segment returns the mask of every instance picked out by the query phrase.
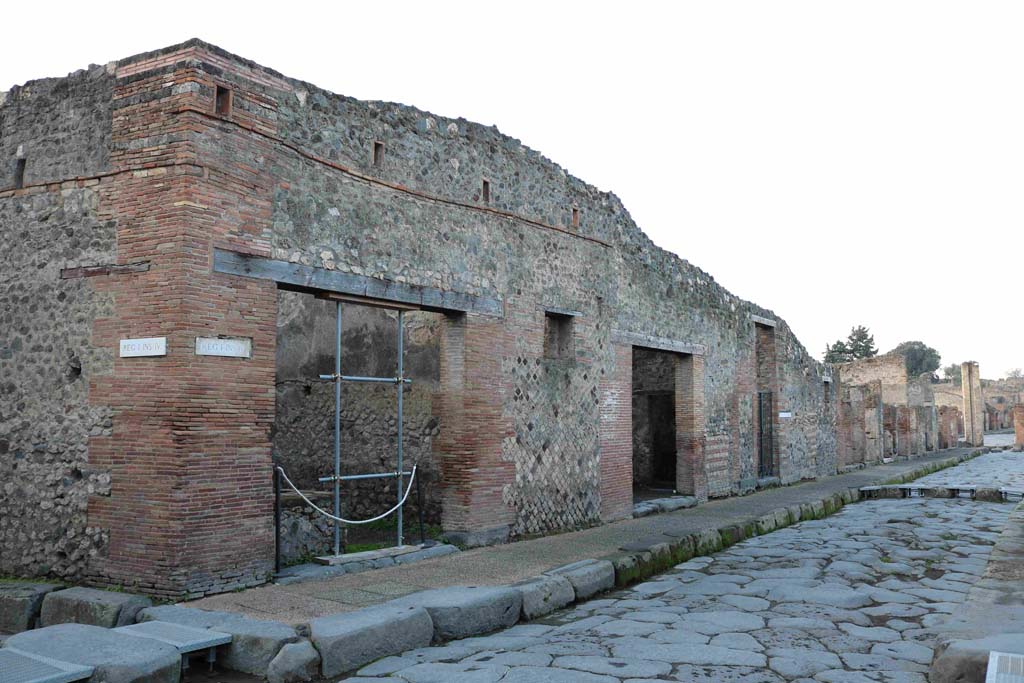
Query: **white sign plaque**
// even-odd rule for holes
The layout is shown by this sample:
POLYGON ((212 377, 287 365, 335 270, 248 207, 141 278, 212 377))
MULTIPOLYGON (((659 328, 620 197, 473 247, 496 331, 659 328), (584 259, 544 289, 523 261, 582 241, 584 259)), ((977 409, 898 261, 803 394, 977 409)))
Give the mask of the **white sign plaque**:
POLYGON ((166 337, 122 339, 120 341, 119 355, 123 358, 134 357, 161 356, 165 356, 167 352, 166 345, 166 337))
POLYGON ((245 338, 221 338, 197 337, 195 353, 199 355, 244 358, 251 358, 252 348, 252 340, 245 338))
POLYGON ((781 419, 792 418, 794 414, 790 411, 780 411, 779 414, 779 418, 781 419))

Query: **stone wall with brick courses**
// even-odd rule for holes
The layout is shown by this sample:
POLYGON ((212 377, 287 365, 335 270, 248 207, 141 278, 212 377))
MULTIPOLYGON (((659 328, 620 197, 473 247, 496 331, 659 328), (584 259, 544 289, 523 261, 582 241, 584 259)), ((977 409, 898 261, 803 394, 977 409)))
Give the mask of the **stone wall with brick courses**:
POLYGON ((24 185, 66 181, 78 177, 90 177, 108 172, 112 123, 111 107, 114 79, 107 67, 92 66, 63 78, 49 78, 32 81, 0 95, 0 190, 13 187, 18 157, 24 159, 24 185))
MULTIPOLYGON (((518 325, 519 311, 534 311, 547 306, 577 311, 597 329, 637 332, 706 345, 715 356, 705 381, 706 433, 728 443, 730 480, 752 469, 753 450, 740 452, 753 426, 739 424, 747 412, 736 408, 751 399, 734 394, 740 375, 737 359, 753 348, 751 314, 772 315, 727 293, 704 273, 653 245, 637 228, 616 198, 584 184, 522 145, 488 128, 459 120, 445 120, 406 106, 354 101, 294 80, 285 87, 263 87, 258 97, 274 103, 277 133, 283 140, 274 153, 263 157, 263 143, 231 160, 232 164, 268 166, 280 180, 274 191, 273 256, 311 266, 499 298, 506 302, 505 327, 517 325, 513 338, 529 354, 511 353, 503 359, 506 370, 540 356, 536 339, 527 339, 529 319, 518 325), (374 139, 385 144, 384 164, 374 167, 371 152, 374 139), (484 176, 492 182, 490 204, 484 204, 478 188, 484 176), (579 227, 572 226, 572 206, 579 208, 579 227)), ((592 462, 599 459, 594 428, 583 423, 597 419, 579 404, 577 416, 560 414, 557 431, 584 437, 592 462)), ((793 439, 791 460, 817 459, 818 444, 809 432, 817 418, 809 420, 800 439, 793 439)), ((608 348, 597 338, 592 357, 598 376, 609 369, 608 348)), ((533 446, 554 462, 575 462, 573 453, 541 450, 558 439, 541 439, 533 446)), ((520 456, 518 444, 501 449, 506 460, 536 460, 538 452, 520 456)), ((812 373, 820 380, 820 367, 806 356, 797 375, 812 373)), ((519 379, 503 374, 502 387, 513 394, 519 379)), ((503 502, 522 500, 510 484, 503 502)), ((817 415, 819 408, 809 401, 798 409, 817 415)), ((236 103, 245 100, 245 92, 235 92, 236 103)))
POLYGON ((106 211, 117 224, 117 263, 151 262, 150 270, 113 280, 103 287, 114 299, 113 312, 95 323, 94 344, 115 349, 120 337, 167 336, 167 357, 115 359, 111 373, 96 380, 89 402, 113 411, 112 435, 90 440, 89 462, 110 472, 111 495, 89 501, 89 522, 110 532, 108 552, 93 559, 87 575, 92 583, 121 585, 156 595, 178 598, 260 583, 269 575, 272 563, 272 540, 269 431, 274 407, 275 288, 271 284, 210 274, 211 245, 260 252, 261 232, 268 221, 269 181, 260 169, 220 168, 198 160, 205 119, 181 111, 195 105, 208 108, 212 78, 197 62, 179 58, 117 73, 110 160, 117 177, 102 200, 106 211), (253 359, 195 356, 194 337, 220 335, 252 338, 253 359))
MULTIPOLYGON (((677 395, 690 397, 677 413, 678 487, 706 499, 709 489, 706 453, 727 450, 727 467, 717 473, 716 492, 754 470, 752 384, 755 330, 751 315, 774 320, 773 313, 732 296, 698 268, 655 246, 634 224, 617 198, 591 187, 494 128, 434 116, 405 106, 359 101, 331 94, 194 42, 117 63, 110 140, 111 183, 100 186, 100 213, 116 223, 118 265, 150 261, 150 270, 109 277, 95 287, 113 301, 112 310, 93 324, 94 345, 110 351, 124 336, 168 336, 167 358, 114 360, 112 370, 93 383, 89 406, 112 413, 111 435, 96 434, 89 443, 89 462, 111 473, 111 494, 89 500, 89 523, 109 532, 109 547, 93 560, 88 573, 93 582, 121 584, 172 598, 259 583, 269 573, 271 556, 270 436, 275 404, 276 288, 271 282, 210 273, 213 247, 396 282, 495 298, 503 304, 500 318, 474 313, 445 317, 441 326, 438 414, 443 427, 432 445, 442 480, 443 522, 450 531, 493 539, 583 525, 628 514, 631 484, 629 356, 611 338, 617 332, 654 336, 701 347, 701 354, 678 355, 677 395), (575 311, 576 348, 571 358, 547 359, 543 352, 544 309, 575 311), (196 357, 191 347, 200 334, 251 337, 252 360, 196 357), (232 111, 224 117, 213 110, 217 85, 232 88, 232 111), (386 145, 382 165, 370 161, 374 139, 386 145), (478 192, 484 177, 492 183, 489 204, 478 192)), ((823 408, 823 372, 779 319, 776 323, 777 408, 794 416, 776 429, 780 476, 790 482, 830 469, 828 432, 835 410, 823 408)))
POLYGON ((883 402, 892 405, 908 405, 907 387, 909 379, 907 374, 905 360, 902 355, 890 353, 836 365, 836 369, 843 382, 850 386, 861 385, 874 380, 881 380, 883 392, 883 402))
POLYGON ((112 365, 112 351, 91 346, 94 318, 108 315, 112 305, 110 297, 97 291, 95 284, 105 276, 61 278, 61 270, 114 261, 114 226, 99 214, 99 196, 94 187, 47 190, 40 187, 0 194, 0 251, 4 259, 0 274, 0 575, 26 576, 49 575, 72 581, 82 577, 91 556, 106 550, 107 532, 87 522, 86 507, 89 496, 110 494, 110 475, 89 461, 87 449, 88 438, 111 433, 111 411, 87 403, 90 385, 112 365))

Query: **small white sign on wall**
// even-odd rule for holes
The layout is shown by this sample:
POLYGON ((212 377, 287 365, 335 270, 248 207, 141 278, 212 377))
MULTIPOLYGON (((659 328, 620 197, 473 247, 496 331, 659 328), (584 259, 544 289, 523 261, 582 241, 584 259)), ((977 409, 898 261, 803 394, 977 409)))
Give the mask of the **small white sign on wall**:
POLYGON ((196 355, 214 356, 244 358, 251 358, 252 352, 252 340, 245 338, 237 338, 197 337, 195 351, 196 355))
POLYGON ((166 337, 122 339, 120 341, 119 354, 121 358, 156 356, 165 356, 167 352, 166 343, 166 337))
POLYGON ((790 411, 780 411, 778 415, 780 419, 785 419, 792 418, 794 414, 790 411))

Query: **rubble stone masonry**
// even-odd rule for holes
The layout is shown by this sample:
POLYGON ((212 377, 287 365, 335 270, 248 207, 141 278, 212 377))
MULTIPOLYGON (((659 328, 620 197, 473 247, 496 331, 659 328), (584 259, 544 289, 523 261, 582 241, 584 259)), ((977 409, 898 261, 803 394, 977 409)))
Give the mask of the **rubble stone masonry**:
MULTIPOLYGON (((287 77, 196 40, 60 79, 34 82, 6 94, 0 107, 0 242, 5 265, 0 273, 0 474, 0 573, 51 574, 178 599, 265 582, 273 559, 271 460, 274 453, 304 478, 323 473, 322 452, 302 456, 304 424, 330 401, 283 385, 318 365, 321 356, 291 349, 314 321, 300 311, 290 318, 289 297, 328 292, 425 308, 436 365, 420 365, 421 387, 410 389, 409 443, 436 485, 436 513, 449 536, 471 546, 600 523, 630 515, 633 484, 633 348, 672 353, 678 491, 703 499, 740 492, 758 484, 757 391, 773 392, 771 466, 783 484, 837 472, 837 390, 785 323, 770 311, 732 295, 697 267, 651 243, 614 195, 597 190, 497 129, 396 104, 357 101, 287 77), (212 335, 252 340, 251 359, 196 355, 194 339, 212 335), (119 339, 166 336, 166 356, 118 358, 119 339)), ((370 391, 363 404, 349 408, 346 434, 365 448, 353 457, 370 464, 387 422, 362 410, 386 403, 370 391)))

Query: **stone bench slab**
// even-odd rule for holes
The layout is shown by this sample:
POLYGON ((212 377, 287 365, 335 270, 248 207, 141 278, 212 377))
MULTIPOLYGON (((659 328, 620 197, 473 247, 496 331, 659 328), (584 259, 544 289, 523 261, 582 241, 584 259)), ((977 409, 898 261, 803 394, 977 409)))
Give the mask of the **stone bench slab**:
POLYGON ((0 649, 0 672, 4 683, 70 683, 87 679, 93 675, 94 667, 83 666, 60 661, 11 648, 0 649))
POLYGON ((5 644, 5 649, 11 648, 81 666, 94 668, 93 678, 104 683, 179 683, 181 656, 173 646, 150 639, 142 638, 95 626, 67 623, 26 631, 11 637, 5 644))

